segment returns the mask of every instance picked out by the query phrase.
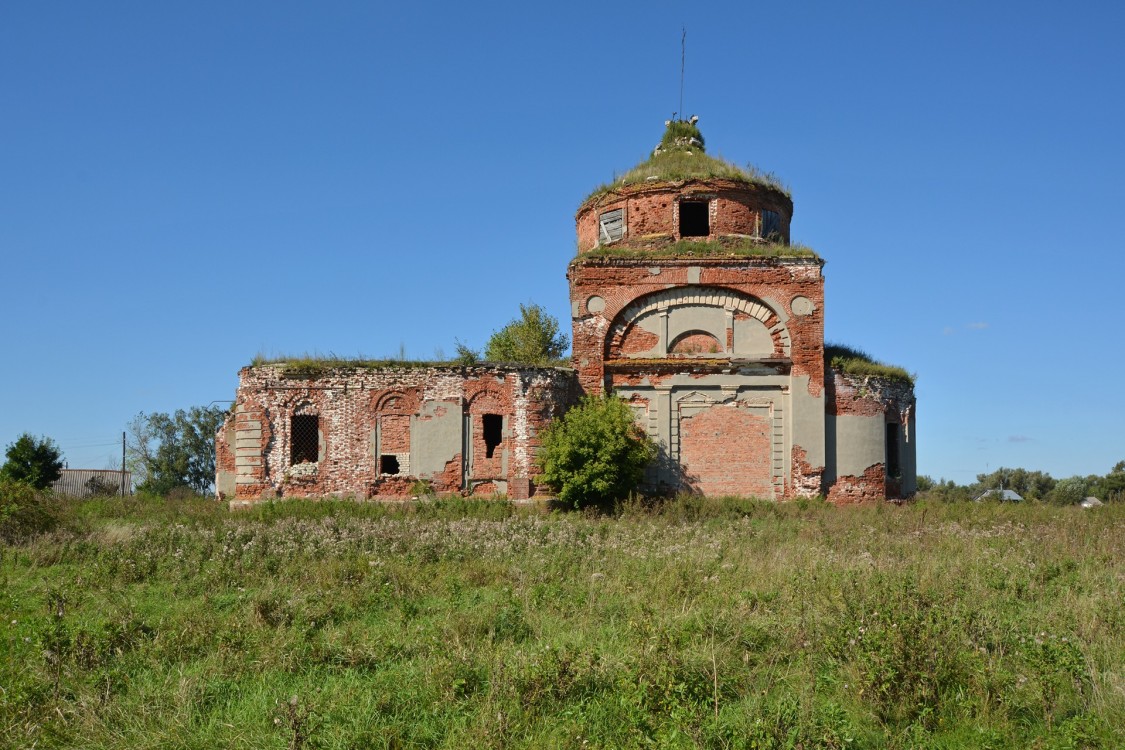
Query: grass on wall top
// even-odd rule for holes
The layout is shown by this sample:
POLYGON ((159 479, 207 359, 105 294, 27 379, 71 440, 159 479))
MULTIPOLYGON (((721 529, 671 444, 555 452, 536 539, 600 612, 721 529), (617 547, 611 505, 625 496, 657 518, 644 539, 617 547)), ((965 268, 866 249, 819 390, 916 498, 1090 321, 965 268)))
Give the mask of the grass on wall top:
POLYGON ((901 367, 879 362, 862 350, 844 345, 838 344, 826 344, 825 349, 825 361, 832 368, 851 376, 862 377, 873 377, 908 383, 914 385, 917 377, 901 367))
POLYGON ((281 366, 282 377, 298 379, 320 377, 333 370, 348 369, 356 370, 415 369, 475 367, 495 367, 502 368, 515 367, 526 369, 534 367, 545 368, 569 367, 570 363, 568 359, 554 361, 538 366, 514 363, 493 362, 473 359, 431 360, 390 358, 374 359, 361 356, 349 358, 332 354, 322 355, 305 353, 297 356, 267 356, 260 354, 255 356, 249 366, 253 368, 269 366, 281 366))

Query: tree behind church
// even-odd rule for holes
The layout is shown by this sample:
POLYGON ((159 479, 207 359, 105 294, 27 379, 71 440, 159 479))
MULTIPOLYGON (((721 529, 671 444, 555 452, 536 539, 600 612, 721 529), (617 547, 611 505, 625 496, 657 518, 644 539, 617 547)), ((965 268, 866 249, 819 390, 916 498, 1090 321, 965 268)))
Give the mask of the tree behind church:
POLYGON ((568 337, 560 332, 559 321, 538 305, 533 303, 526 305, 520 304, 520 316, 492 335, 485 348, 485 359, 494 362, 505 362, 536 365, 547 365, 562 358, 569 345, 568 337))
POLYGON ((178 410, 172 414, 160 413, 138 414, 128 426, 127 463, 137 481, 137 491, 165 495, 179 488, 186 488, 197 494, 209 494, 213 488, 215 473, 215 436, 225 417, 226 410, 218 407, 209 406, 178 410))
POLYGON ((24 433, 13 443, 7 446, 6 453, 7 462, 0 469, 0 475, 6 478, 27 484, 37 489, 45 489, 58 479, 63 465, 61 451, 51 438, 41 437, 37 438, 28 433, 24 433))

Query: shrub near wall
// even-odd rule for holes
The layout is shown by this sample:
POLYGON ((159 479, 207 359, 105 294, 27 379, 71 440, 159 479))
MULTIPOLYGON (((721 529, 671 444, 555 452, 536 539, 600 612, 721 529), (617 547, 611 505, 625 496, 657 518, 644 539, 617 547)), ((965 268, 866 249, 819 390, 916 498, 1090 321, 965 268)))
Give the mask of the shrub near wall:
POLYGON ((637 487, 649 462, 655 457, 655 448, 650 440, 636 427, 632 410, 617 397, 585 397, 582 402, 551 423, 544 434, 538 460, 543 471, 542 480, 557 491, 559 500, 568 505, 579 508, 623 499, 637 487))

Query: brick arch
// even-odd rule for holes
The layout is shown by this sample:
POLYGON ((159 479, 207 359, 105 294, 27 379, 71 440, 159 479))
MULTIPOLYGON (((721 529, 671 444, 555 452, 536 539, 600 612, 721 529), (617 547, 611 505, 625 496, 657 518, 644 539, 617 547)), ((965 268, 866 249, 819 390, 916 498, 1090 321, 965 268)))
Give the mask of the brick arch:
POLYGON ((418 410, 419 406, 416 392, 395 389, 381 392, 374 398, 374 408, 377 413, 400 414, 413 414, 418 410))
POLYGON ((315 416, 319 415, 320 411, 319 407, 312 401, 306 398, 296 398, 290 405, 290 410, 292 415, 302 415, 315 416))
POLYGON ((485 412, 507 414, 509 410, 507 401, 499 391, 491 388, 482 388, 468 398, 466 405, 466 413, 477 414, 485 412))
POLYGON ((778 357, 788 357, 791 353, 791 338, 788 330, 775 310, 764 301, 742 293, 720 287, 685 286, 663 290, 640 297, 624 308, 614 319, 607 331, 604 351, 607 358, 615 358, 615 352, 620 352, 627 339, 634 333, 632 324, 645 315, 679 306, 696 305, 722 308, 757 320, 765 326, 773 340, 773 356, 778 357))

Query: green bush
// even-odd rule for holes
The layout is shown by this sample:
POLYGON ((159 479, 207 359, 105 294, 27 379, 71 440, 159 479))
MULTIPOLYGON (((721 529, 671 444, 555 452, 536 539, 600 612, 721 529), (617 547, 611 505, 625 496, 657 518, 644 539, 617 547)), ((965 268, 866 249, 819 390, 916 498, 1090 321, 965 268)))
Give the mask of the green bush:
POLYGON ((557 490, 560 501, 577 508, 623 499, 637 486, 647 465, 655 456, 655 446, 635 425, 632 409, 617 397, 587 397, 579 404, 551 423, 545 432, 538 460, 543 472, 542 479, 557 490))
POLYGON ((33 535, 52 530, 57 524, 57 519, 44 504, 42 494, 27 483, 0 476, 0 540, 10 543, 22 541, 33 535))

